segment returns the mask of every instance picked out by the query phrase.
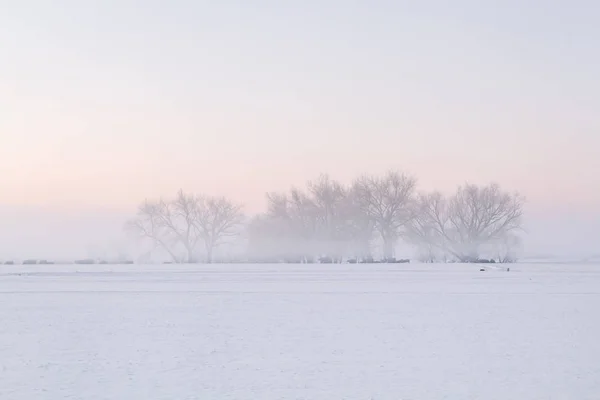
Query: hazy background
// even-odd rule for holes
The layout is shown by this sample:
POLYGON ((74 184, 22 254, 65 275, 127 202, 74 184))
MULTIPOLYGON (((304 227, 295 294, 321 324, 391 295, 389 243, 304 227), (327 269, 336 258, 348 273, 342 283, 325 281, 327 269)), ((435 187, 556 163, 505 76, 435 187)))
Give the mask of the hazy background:
POLYGON ((600 252, 600 78, 600 4, 596 1, 374 1, 184 1, 86 1, 0 0, 0 257, 84 257, 95 248, 122 241, 122 225, 142 199, 174 194, 178 189, 224 195, 247 204, 248 213, 262 210, 265 192, 299 185, 325 171, 344 182, 363 172, 376 173, 395 167, 418 175, 421 188, 448 191, 464 181, 479 183, 495 181, 528 196, 526 252, 581 256, 600 252))

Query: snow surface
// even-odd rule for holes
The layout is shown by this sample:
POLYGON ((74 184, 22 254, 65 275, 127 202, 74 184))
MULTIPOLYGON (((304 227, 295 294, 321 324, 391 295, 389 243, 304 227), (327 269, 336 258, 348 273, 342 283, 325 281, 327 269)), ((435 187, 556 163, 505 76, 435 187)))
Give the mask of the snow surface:
POLYGON ((0 399, 145 399, 392 399, 598 399, 600 392, 600 265, 513 265, 510 272, 491 270, 480 273, 478 265, 315 265, 95 266, 56 265, 42 266, 0 266, 0 399))

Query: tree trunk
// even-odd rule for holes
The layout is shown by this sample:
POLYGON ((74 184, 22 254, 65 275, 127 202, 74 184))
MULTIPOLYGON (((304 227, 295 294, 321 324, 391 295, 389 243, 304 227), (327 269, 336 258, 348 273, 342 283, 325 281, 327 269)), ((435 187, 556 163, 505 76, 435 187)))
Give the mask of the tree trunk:
POLYGON ((193 255, 193 250, 191 247, 187 246, 186 245, 187 257, 187 263, 193 263, 195 262, 194 253, 193 255))
POLYGON ((205 242, 206 258, 206 263, 208 264, 212 263, 213 259, 213 255, 214 245, 212 242, 208 241, 205 242))
POLYGON ((387 236, 383 236, 383 252, 384 258, 385 260, 389 260, 393 258, 395 253, 394 249, 396 241, 394 237, 387 236))
POLYGON ((170 250, 168 246, 167 246, 161 241, 159 241, 160 246, 167 252, 172 259, 175 264, 181 263, 180 262, 180 261, 176 255, 170 250))

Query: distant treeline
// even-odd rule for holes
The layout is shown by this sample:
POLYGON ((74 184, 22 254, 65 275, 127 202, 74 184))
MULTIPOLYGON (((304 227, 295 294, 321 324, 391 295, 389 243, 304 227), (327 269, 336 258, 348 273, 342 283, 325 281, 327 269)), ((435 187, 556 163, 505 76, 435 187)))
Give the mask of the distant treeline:
POLYGON ((216 262, 216 250, 222 245, 236 240, 245 244, 245 254, 239 259, 251 262, 289 262, 293 263, 344 262, 368 263, 376 259, 393 261, 398 243, 408 244, 416 249, 415 258, 422 262, 480 262, 485 259, 500 262, 514 262, 521 247, 521 240, 518 234, 522 227, 524 198, 517 193, 505 191, 496 184, 483 185, 467 184, 460 186, 451 194, 418 191, 416 177, 397 171, 391 171, 381 176, 367 175, 359 177, 349 184, 344 184, 325 175, 307 183, 305 188, 293 188, 288 192, 267 194, 267 210, 251 217, 243 214, 241 205, 221 196, 209 196, 179 191, 173 198, 146 200, 140 205, 136 216, 126 224, 127 231, 147 247, 147 259, 168 257, 170 263, 216 262))
MULTIPOLYGON (((219 259, 212 262, 218 264, 246 264, 250 263, 269 264, 281 263, 292 264, 304 264, 308 263, 329 264, 341 263, 354 264, 400 264, 411 263, 411 259, 397 259, 393 258, 389 259, 375 260, 371 258, 365 259, 349 259, 341 261, 326 257, 322 257, 316 260, 308 261, 301 259, 295 259, 277 260, 273 259, 251 260, 246 259, 242 260, 227 260, 219 259)), ((69 262, 62 261, 57 263, 63 265, 71 264, 84 265, 131 265, 135 262, 131 260, 121 261, 111 261, 88 259, 82 259, 69 262)), ((54 265, 56 262, 44 260, 24 260, 19 263, 11 260, 0 263, 4 265, 54 265)), ((487 264, 501 262, 493 259, 477 259, 475 260, 465 261, 469 263, 487 264)), ((177 264, 206 264, 206 262, 198 261, 200 262, 182 263, 177 264)), ((169 265, 174 263, 171 261, 166 261, 161 264, 169 265)), ((456 261, 446 261, 453 264, 456 261)))
MULTIPOLYGON (((137 213, 125 226, 127 232, 141 250, 139 256, 121 255, 109 262, 106 255, 71 261, 75 264, 130 264, 134 262, 123 258, 134 259, 141 264, 166 261, 171 264, 224 262, 243 263, 349 263, 353 264, 388 263, 407 263, 409 259, 396 259, 396 249, 400 244, 410 246, 415 260, 422 262, 515 263, 522 244, 519 234, 522 230, 524 198, 517 193, 505 191, 496 184, 464 184, 448 195, 437 191, 419 191, 415 176, 397 171, 391 171, 383 175, 363 175, 346 185, 324 174, 300 188, 293 188, 286 192, 271 192, 266 195, 267 205, 265 212, 250 216, 243 213, 243 206, 221 196, 210 196, 180 191, 173 197, 146 200, 140 204, 137 213), (226 243, 237 250, 233 252, 219 252, 226 243)), ((21 262, 26 265, 51 264, 48 260, 31 259, 21 262)), ((4 264, 16 264, 8 259, 4 264)))

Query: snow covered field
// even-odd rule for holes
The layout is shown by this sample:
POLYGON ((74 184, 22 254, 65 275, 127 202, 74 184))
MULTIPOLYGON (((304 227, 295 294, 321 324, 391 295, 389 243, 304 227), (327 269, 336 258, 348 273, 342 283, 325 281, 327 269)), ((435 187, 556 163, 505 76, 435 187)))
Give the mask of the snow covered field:
POLYGON ((492 271, 480 272, 476 265, 337 265, 87 266, 0 266, 0 399, 114 399, 253 399, 391 399, 528 399, 598 399, 600 395, 600 265, 513 265, 510 272, 492 271))

